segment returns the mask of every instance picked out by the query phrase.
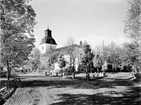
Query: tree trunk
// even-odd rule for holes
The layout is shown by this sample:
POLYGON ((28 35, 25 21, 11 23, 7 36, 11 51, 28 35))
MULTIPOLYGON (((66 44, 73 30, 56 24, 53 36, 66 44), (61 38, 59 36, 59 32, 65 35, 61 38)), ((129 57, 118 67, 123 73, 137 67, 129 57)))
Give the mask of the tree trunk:
POLYGON ((0 27, 0 67, 2 67, 2 53, 1 55, 2 49, 2 32, 0 27))
POLYGON ((46 77, 48 75, 46 71, 45 74, 46 77))
POLYGON ((72 77, 75 78, 75 69, 73 65, 72 72, 72 77))
POLYGON ((97 66, 97 77, 99 77, 99 68, 97 66))
POLYGON ((103 76, 106 76, 106 73, 104 68, 103 72, 103 76))
POLYGON ((135 80, 139 80, 140 79, 139 72, 139 68, 135 67, 132 68, 132 73, 133 77, 135 80))
POLYGON ((102 68, 103 72, 103 76, 106 76, 105 67, 103 64, 102 68))
POLYGON ((57 78, 58 76, 58 71, 56 74, 57 78))
POLYGON ((63 68, 61 68, 63 73, 62 74, 63 78, 64 77, 64 73, 63 68))
POLYGON ((90 78, 88 71, 88 67, 86 67, 86 80, 89 80, 90 78))
POLYGON ((9 82, 10 78, 11 72, 10 74, 11 70, 10 69, 8 59, 7 62, 7 78, 9 82))
POLYGON ((73 72, 73 78, 75 78, 75 72, 73 72))

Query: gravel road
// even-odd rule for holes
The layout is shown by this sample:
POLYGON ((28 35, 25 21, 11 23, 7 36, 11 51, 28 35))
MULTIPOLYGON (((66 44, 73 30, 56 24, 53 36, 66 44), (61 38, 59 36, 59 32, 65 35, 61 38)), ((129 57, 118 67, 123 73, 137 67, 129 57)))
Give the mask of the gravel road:
POLYGON ((135 85, 132 81, 128 80, 130 77, 128 73, 122 73, 120 74, 109 74, 109 76, 108 77, 96 80, 87 81, 82 79, 70 79, 55 77, 35 76, 21 76, 22 83, 20 88, 17 88, 16 92, 6 101, 4 105, 104 105, 139 105, 141 101, 141 97, 140 91, 141 87, 137 85, 135 85))

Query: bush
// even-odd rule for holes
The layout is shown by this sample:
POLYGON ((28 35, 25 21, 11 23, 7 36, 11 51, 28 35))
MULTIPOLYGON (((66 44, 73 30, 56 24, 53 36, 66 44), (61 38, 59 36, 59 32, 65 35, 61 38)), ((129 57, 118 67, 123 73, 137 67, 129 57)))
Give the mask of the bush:
POLYGON ((1 79, 2 78, 6 78, 7 76, 7 72, 5 71, 1 71, 0 74, 1 79))
POLYGON ((66 76, 67 75, 71 75, 74 71, 72 71, 76 69, 72 67, 69 67, 64 70, 66 76))

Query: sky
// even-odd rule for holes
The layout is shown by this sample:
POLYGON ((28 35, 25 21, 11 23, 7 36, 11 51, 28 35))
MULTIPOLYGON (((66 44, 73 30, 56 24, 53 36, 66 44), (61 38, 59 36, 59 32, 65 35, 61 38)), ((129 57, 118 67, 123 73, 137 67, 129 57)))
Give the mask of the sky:
POLYGON ((102 44, 103 41, 105 45, 112 43, 110 42, 115 42, 115 43, 120 45, 128 40, 124 32, 124 23, 127 10, 128 6, 127 4, 127 0, 32 0, 30 3, 35 11, 37 15, 36 18, 37 23, 34 28, 34 33, 36 40, 35 44, 37 48, 38 47, 39 47, 40 42, 45 35, 44 32, 48 27, 52 32, 52 37, 56 40, 57 44, 57 48, 64 46, 65 46, 69 37, 73 38, 78 45, 80 41, 87 41, 92 47, 93 48, 99 45, 103 45, 102 44))

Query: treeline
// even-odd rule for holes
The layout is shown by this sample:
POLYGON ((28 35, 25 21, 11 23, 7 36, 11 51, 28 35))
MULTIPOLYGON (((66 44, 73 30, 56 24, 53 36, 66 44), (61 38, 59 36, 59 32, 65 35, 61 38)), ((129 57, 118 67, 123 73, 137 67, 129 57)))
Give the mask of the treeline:
MULTIPOLYGON (((100 72, 101 71, 104 69, 108 72, 131 72, 133 68, 133 66, 135 67, 136 62, 138 62, 139 61, 135 58, 134 49, 136 49, 136 47, 131 43, 125 43, 121 46, 114 44, 116 43, 111 43, 110 45, 104 46, 98 46, 97 48, 92 51, 90 50, 92 50, 89 44, 84 45, 83 49, 84 53, 82 56, 81 62, 81 66, 79 67, 79 71, 80 71, 84 72, 85 70, 84 65, 90 65, 90 72, 96 72, 96 68, 98 67, 100 72), (85 47, 86 46, 88 47, 85 47)), ((138 69, 137 65, 135 69, 138 70, 138 69)))

